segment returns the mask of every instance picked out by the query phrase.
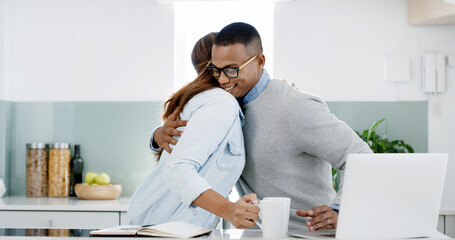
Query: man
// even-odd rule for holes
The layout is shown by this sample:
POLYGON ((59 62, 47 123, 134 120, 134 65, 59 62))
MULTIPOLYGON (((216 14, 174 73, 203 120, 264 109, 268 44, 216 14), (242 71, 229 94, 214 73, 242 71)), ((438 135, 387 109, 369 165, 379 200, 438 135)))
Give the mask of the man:
MULTIPOLYGON (((341 188, 346 158, 349 153, 371 153, 370 148, 345 123, 338 120, 329 110, 325 103, 315 96, 300 92, 280 80, 271 80, 264 67, 265 59, 259 34, 254 27, 245 23, 232 23, 221 30, 216 37, 212 52, 212 63, 207 68, 218 81, 220 86, 237 98, 243 109, 246 122, 243 128, 246 152, 246 165, 237 185, 240 194, 256 193, 259 199, 266 197, 291 197, 291 210, 296 213, 290 215, 290 229, 301 229, 305 223, 309 230, 336 228, 341 190, 336 194, 332 187, 331 166, 341 172, 341 188)), ((170 136, 183 134, 175 128, 186 123, 168 121, 154 132, 152 144, 171 152, 168 143, 176 144, 176 140, 170 136)))

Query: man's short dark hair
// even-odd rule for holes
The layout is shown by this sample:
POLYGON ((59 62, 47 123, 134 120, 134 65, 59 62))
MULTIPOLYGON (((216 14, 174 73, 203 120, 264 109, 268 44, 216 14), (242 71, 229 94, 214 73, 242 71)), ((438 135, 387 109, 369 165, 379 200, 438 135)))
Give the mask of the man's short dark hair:
POLYGON ((260 36, 257 30, 251 25, 246 23, 240 22, 236 22, 228 25, 223 28, 218 34, 215 39, 214 44, 216 45, 227 46, 235 44, 242 44, 246 46, 251 50, 257 52, 256 54, 262 53, 263 50, 260 36))

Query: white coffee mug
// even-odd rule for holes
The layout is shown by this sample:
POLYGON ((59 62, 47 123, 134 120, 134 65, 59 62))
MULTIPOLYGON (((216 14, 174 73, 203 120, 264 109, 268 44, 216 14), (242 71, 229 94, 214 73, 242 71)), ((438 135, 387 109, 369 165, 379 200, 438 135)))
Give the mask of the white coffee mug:
POLYGON ((290 198, 276 197, 268 197, 260 200, 258 206, 260 210, 259 215, 261 222, 255 221, 257 225, 261 228, 264 238, 283 238, 287 236, 286 233, 288 229, 289 220, 290 204, 290 198))

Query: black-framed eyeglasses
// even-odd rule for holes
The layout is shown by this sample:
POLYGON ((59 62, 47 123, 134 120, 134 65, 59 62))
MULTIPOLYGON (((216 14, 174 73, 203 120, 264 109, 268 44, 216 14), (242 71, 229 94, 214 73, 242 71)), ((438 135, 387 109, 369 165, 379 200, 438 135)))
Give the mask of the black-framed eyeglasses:
POLYGON ((237 67, 229 67, 219 68, 209 64, 211 64, 211 61, 207 64, 206 69, 210 72, 213 77, 219 77, 222 71, 228 78, 234 78, 238 77, 239 71, 240 70, 242 69, 250 63, 256 58, 260 55, 258 54, 257 54, 239 66, 237 67))

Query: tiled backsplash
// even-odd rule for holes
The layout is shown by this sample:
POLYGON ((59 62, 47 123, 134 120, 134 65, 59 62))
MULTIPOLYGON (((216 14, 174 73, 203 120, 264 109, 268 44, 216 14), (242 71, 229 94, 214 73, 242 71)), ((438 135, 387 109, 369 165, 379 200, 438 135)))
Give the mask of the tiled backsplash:
MULTIPOLYGON (((111 176, 112 182, 123 184, 123 196, 130 196, 143 179, 152 171, 155 163, 151 157, 152 153, 148 148, 149 133, 160 124, 159 116, 161 111, 162 102, 14 102, 0 101, 0 178, 5 178, 9 195, 25 195, 26 142, 53 142, 62 141, 81 145, 85 171, 106 172, 111 176)), ((388 134, 390 139, 401 139, 413 146, 416 152, 428 152, 428 102, 328 102, 330 109, 338 118, 344 121, 355 130, 359 131, 370 127, 371 123, 382 118, 388 118, 388 134)), ((378 130, 382 134, 386 124, 378 130)))
POLYGON ((9 195, 25 195, 26 142, 69 142, 73 147, 73 144, 81 144, 81 154, 84 160, 84 171, 107 172, 111 177, 112 182, 123 184, 123 195, 131 195, 142 180, 153 168, 154 162, 150 157, 152 154, 147 147, 147 143, 151 130, 160 123, 159 116, 162 102, 12 102, 9 114, 11 125, 9 133, 5 138, 10 145, 7 150, 9 152, 6 157, 9 165, 9 195))

